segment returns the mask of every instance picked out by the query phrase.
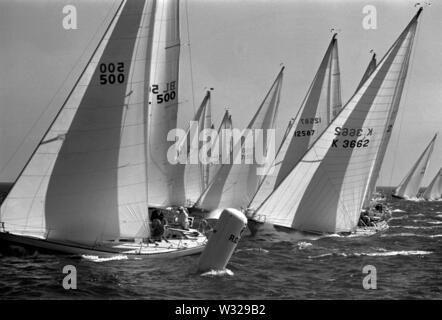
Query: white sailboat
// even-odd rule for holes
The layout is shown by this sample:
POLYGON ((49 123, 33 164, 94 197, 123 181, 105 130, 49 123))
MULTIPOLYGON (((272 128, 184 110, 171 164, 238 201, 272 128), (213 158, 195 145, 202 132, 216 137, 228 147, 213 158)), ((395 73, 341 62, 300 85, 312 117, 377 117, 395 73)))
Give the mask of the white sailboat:
POLYGON ((436 133, 435 135, 425 149, 416 162, 392 194, 393 197, 401 199, 415 199, 418 195, 420 186, 425 174, 428 164, 430 158, 434 148, 434 145, 437 135, 436 133))
POLYGON ((423 198, 426 200, 438 200, 442 198, 442 168, 441 168, 428 186, 423 194, 423 198))
MULTIPOLYGON (((236 165, 231 161, 227 164, 222 164, 209 186, 204 192, 198 200, 195 207, 207 211, 212 211, 221 208, 245 208, 258 187, 259 179, 257 171, 260 167, 258 163, 249 164, 241 163, 236 165)), ((273 129, 275 123, 283 77, 283 66, 277 77, 255 115, 247 127, 247 129, 273 129)), ((243 150, 247 147, 243 145, 242 139, 233 146, 233 154, 243 155, 245 151, 247 155, 254 154, 253 150, 243 150)))
POLYGON ((168 202, 158 197, 158 190, 164 190, 163 198, 168 200, 167 175, 162 172, 165 167, 160 155, 151 153, 161 153, 164 147, 158 139, 164 140, 162 126, 169 127, 174 124, 174 113, 176 109, 176 90, 178 63, 177 52, 180 48, 174 33, 177 27, 178 1, 161 0, 157 1, 127 0, 120 3, 109 26, 83 72, 0 208, 0 240, 46 250, 72 254, 109 255, 121 254, 131 256, 160 257, 182 256, 201 252, 207 239, 197 232, 173 230, 177 238, 154 243, 144 242, 150 235, 148 205, 168 202), (150 162, 153 158, 158 170, 152 182, 150 162))
POLYGON ((397 111, 399 100, 405 80, 409 62, 418 19, 422 9, 420 9, 377 66, 372 74, 353 96, 323 133, 273 192, 256 210, 256 214, 265 216, 267 222, 275 225, 305 232, 326 233, 355 232, 370 177, 381 143, 390 114, 397 111))
POLYGON ((327 127, 342 106, 341 98, 339 65, 337 40, 335 34, 332 38, 316 74, 303 102, 294 119, 290 122, 271 168, 270 174, 266 175, 260 185, 249 206, 252 211, 261 205, 262 203, 281 182, 296 165, 307 150, 317 139, 327 127))

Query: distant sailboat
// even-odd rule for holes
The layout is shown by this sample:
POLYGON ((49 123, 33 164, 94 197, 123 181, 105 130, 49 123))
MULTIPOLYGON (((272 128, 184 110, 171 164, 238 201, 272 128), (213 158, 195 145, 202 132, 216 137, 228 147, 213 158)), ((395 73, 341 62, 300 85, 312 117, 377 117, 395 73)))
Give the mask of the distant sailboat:
POLYGON ((306 232, 325 233, 354 232, 356 229, 368 184, 381 143, 391 113, 397 111, 399 100, 405 80, 417 25, 417 21, 422 9, 420 9, 377 66, 375 70, 316 141, 279 185, 256 210, 255 214, 264 216, 267 223, 306 232))
POLYGON ((202 164, 199 160, 198 156, 203 142, 199 140, 201 133, 206 129, 211 129, 213 125, 211 117, 211 104, 210 106, 211 94, 208 90, 200 106, 192 119, 193 125, 188 127, 186 134, 179 143, 179 154, 176 156, 185 160, 186 164, 177 164, 181 170, 184 170, 184 188, 186 201, 186 205, 190 205, 194 203, 202 192, 207 188, 209 180, 209 164, 202 164))
POLYGON ((392 195, 393 197, 403 199, 408 199, 417 198, 420 186, 425 174, 428 163, 434 148, 434 145, 437 135, 436 133, 430 142, 418 159, 411 169, 398 186, 394 191, 392 195))
POLYGON ((437 200, 442 198, 442 168, 441 168, 428 186, 423 194, 423 198, 427 200, 437 200))
POLYGON ((87 65, 47 132, 29 160, 0 209, 0 240, 64 253, 102 255, 113 255, 118 254, 157 257, 180 256, 202 252, 207 238, 198 233, 177 233, 182 238, 150 244, 142 241, 150 236, 148 208, 151 199, 156 203, 165 203, 169 197, 165 169, 161 156, 151 154, 165 149, 163 143, 155 140, 166 137, 158 135, 175 123, 176 98, 179 43, 175 37, 177 28, 178 2, 165 0, 158 1, 128 0, 120 3, 112 20, 87 65), (153 158, 158 172, 151 181, 149 162, 153 158), (153 187, 163 191, 162 200, 153 187))
POLYGON ((327 127, 342 106, 340 84, 340 77, 338 51, 336 33, 332 38, 320 65, 305 97, 302 104, 295 117, 290 122, 271 168, 268 175, 264 176, 263 180, 248 207, 252 209, 259 207, 262 203, 281 182, 296 165, 307 150, 317 139, 327 127))
MULTIPOLYGON (((245 208, 258 187, 259 179, 257 172, 261 165, 255 163, 251 164, 233 164, 231 160, 229 164, 223 164, 219 169, 209 186, 200 197, 195 206, 206 211, 211 211, 220 208, 245 208)), ((275 123, 283 77, 284 66, 276 78, 271 88, 251 121, 246 129, 273 129, 275 123)), ((233 153, 243 155, 244 148, 242 140, 233 146, 233 153)), ((253 154, 253 150, 247 150, 249 154, 253 154)))

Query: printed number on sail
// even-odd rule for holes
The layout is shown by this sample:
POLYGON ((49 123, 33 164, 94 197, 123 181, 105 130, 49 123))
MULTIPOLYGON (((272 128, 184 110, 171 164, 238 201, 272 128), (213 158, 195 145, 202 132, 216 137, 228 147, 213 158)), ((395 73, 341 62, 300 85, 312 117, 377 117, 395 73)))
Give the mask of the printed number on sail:
POLYGON ((161 87, 157 84, 152 85, 151 88, 152 93, 156 95, 156 99, 158 104, 174 100, 176 96, 176 91, 175 93, 176 87, 176 81, 171 81, 173 82, 166 83, 164 87, 165 88, 159 88, 161 87))
POLYGON ((99 68, 100 72, 100 84, 102 85, 118 83, 123 83, 125 79, 124 70, 124 64, 123 62, 120 62, 116 63, 101 63, 99 68))

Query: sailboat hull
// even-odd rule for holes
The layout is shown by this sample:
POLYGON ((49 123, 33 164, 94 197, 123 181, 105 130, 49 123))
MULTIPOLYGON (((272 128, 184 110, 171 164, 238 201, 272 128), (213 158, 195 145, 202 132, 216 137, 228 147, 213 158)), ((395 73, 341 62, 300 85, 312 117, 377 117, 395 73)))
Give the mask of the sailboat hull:
POLYGON ((87 255, 103 257, 119 256, 124 255, 130 258, 173 258, 201 253, 205 247, 206 239, 204 236, 199 236, 194 239, 173 239, 166 241, 159 242, 155 244, 127 242, 119 242, 106 244, 102 244, 96 247, 92 247, 76 243, 47 240, 33 237, 17 235, 9 233, 0 232, 0 246, 8 248, 20 247, 46 253, 56 254, 87 255))
POLYGON ((403 200, 406 198, 393 194, 391 194, 392 197, 398 199, 402 199, 403 200))

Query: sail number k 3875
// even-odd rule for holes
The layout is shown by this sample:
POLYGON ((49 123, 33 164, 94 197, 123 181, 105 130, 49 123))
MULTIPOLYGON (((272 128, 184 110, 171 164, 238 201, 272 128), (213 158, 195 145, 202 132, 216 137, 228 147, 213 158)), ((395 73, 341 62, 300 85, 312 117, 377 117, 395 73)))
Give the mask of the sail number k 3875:
POLYGON ((154 84, 151 87, 151 91, 156 97, 156 103, 159 104, 170 101, 174 100, 176 97, 176 81, 173 81, 166 83, 163 85, 154 84))

